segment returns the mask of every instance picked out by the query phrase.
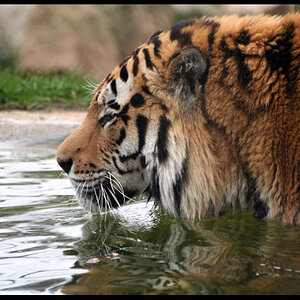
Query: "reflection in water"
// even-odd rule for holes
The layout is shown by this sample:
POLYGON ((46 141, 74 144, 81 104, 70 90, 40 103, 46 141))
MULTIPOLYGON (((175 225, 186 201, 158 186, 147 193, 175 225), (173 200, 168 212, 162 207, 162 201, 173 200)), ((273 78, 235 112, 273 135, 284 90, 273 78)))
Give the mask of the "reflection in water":
POLYGON ((48 294, 229 294, 263 293, 272 294, 300 294, 300 229, 253 218, 251 213, 237 211, 218 218, 205 219, 200 222, 187 222, 167 216, 161 211, 152 209, 152 202, 146 204, 145 200, 127 205, 111 214, 90 216, 74 203, 74 191, 66 177, 60 174, 59 166, 55 163, 54 150, 48 147, 45 153, 36 147, 35 151, 17 148, 12 151, 0 151, 0 293, 25 294, 43 293, 48 294))
POLYGON ((74 280, 62 289, 63 293, 72 294, 159 294, 163 293, 172 294, 201 294, 276 293, 291 294, 300 292, 300 263, 298 259, 299 247, 299 229, 284 227, 280 224, 254 219, 251 213, 237 212, 219 218, 193 222, 180 221, 165 215, 161 212, 156 211, 151 213, 151 224, 136 224, 116 215, 104 218, 94 217, 83 227, 83 235, 81 241, 75 246, 78 257, 77 264, 90 271, 74 277, 74 280), (93 264, 86 263, 91 258, 105 258, 112 252, 120 254, 116 257, 93 264))

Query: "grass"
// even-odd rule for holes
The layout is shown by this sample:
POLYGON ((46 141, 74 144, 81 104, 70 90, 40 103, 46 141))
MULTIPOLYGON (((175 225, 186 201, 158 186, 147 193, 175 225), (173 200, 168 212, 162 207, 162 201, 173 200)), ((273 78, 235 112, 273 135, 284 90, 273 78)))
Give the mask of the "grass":
POLYGON ((62 73, 62 74, 57 73, 41 74, 30 72, 23 72, 10 68, 5 68, 0 71, 0 109, 45 110, 56 108, 61 109, 78 109, 87 108, 92 97, 92 85, 86 78, 88 77, 84 74, 80 74, 75 72, 62 73))

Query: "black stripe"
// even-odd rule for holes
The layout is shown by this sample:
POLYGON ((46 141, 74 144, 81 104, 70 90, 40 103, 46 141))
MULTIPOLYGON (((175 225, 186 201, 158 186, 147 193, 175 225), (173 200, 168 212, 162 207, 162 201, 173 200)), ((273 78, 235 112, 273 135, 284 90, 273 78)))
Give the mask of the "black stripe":
POLYGON ((131 159, 135 160, 138 156, 139 155, 139 151, 137 151, 128 155, 119 155, 118 157, 121 163, 123 163, 128 160, 131 159))
POLYGON ((170 37, 170 39, 171 41, 178 40, 179 43, 181 47, 192 44, 191 43, 191 33, 189 32, 182 33, 181 30, 185 27, 191 25, 196 21, 194 20, 190 20, 188 21, 184 21, 178 24, 171 28, 170 37))
POLYGON ((144 97, 139 93, 137 93, 133 95, 130 101, 132 105, 132 106, 137 107, 139 107, 143 105, 145 101, 144 97))
POLYGON ((208 36, 209 51, 212 51, 212 47, 214 40, 215 32, 215 28, 213 27, 210 32, 208 36))
POLYGON ((109 158, 110 159, 109 153, 108 155, 104 150, 100 149, 100 152, 106 156, 106 158, 109 158))
POLYGON ((201 21, 202 23, 202 25, 207 26, 217 27, 220 26, 220 23, 219 23, 215 20, 213 18, 203 17, 201 21))
POLYGON ((147 165, 146 162, 145 156, 143 154, 140 158, 140 163, 142 168, 145 169, 147 165))
POLYGON ((160 103, 161 108, 166 112, 168 112, 168 109, 166 105, 162 103, 160 103))
POLYGON ((130 105, 126 104, 118 115, 118 117, 119 115, 125 124, 126 125, 128 124, 128 120, 131 118, 127 115, 127 113, 129 109, 129 106, 130 105))
POLYGON ((156 57, 161 58, 161 56, 159 50, 161 43, 161 41, 160 41, 158 36, 154 36, 156 37, 153 37, 151 41, 154 45, 154 53, 156 57))
POLYGON ((136 159, 141 152, 145 144, 145 139, 148 122, 148 118, 142 115, 138 115, 136 121, 136 123, 138 131, 138 150, 135 152, 131 154, 127 155, 121 155, 120 154, 119 159, 122 163, 130 159, 136 159))
POLYGON ((110 73, 106 76, 105 80, 108 84, 112 78, 111 73, 110 73))
POLYGON ((252 77, 252 73, 249 69, 247 65, 245 63, 245 56, 242 52, 238 47, 237 44, 241 44, 246 45, 250 42, 251 37, 248 31, 246 30, 241 30, 235 40, 236 46, 235 57, 237 61, 238 65, 238 80, 244 89, 248 84, 250 80, 251 82, 252 77))
POLYGON ((126 66, 126 64, 124 64, 120 71, 120 76, 121 78, 125 83, 128 79, 128 74, 126 66))
POLYGON ((139 47, 132 52, 133 57, 136 57, 138 54, 141 48, 139 47))
POLYGON ((119 113, 119 115, 122 115, 127 113, 129 109, 129 105, 127 103, 126 106, 125 104, 123 108, 119 113))
POLYGON ((252 79, 252 73, 247 66, 244 61, 245 59, 244 55, 242 55, 239 49, 237 56, 236 54, 236 58, 238 66, 238 80, 242 87, 242 88, 246 88, 249 83, 252 79))
POLYGON ((127 115, 124 115, 120 116, 126 126, 127 126, 128 122, 128 120, 131 118, 127 115))
POLYGON ((174 184, 173 185, 174 200, 174 204, 177 216, 180 217, 181 213, 181 207, 182 193, 183 187, 187 180, 188 168, 188 161, 186 157, 183 163, 179 174, 176 174, 176 180, 174 184))
POLYGON ((265 54, 270 68, 272 72, 276 71, 281 73, 285 75, 286 83, 286 93, 291 96, 294 91, 297 85, 297 80, 299 64, 293 64, 297 67, 291 68, 292 58, 291 49, 294 43, 293 42, 295 27, 294 23, 289 25, 290 26, 286 26, 285 31, 271 38, 267 43, 269 47, 265 54))
POLYGON ((158 30, 160 31, 157 31, 153 34, 152 34, 148 40, 148 43, 152 43, 155 38, 157 38, 157 37, 162 31, 163 30, 158 30))
POLYGON ((273 37, 271 40, 272 44, 269 42, 270 49, 266 51, 266 57, 268 62, 271 69, 271 71, 279 70, 281 68, 283 74, 287 74, 288 73, 291 61, 291 53, 290 51, 293 44, 293 40, 292 39, 294 35, 294 26, 293 24, 288 27, 280 39, 280 35, 278 35, 278 39, 277 39, 273 37))
POLYGON ((136 76, 138 72, 138 69, 139 59, 136 55, 134 58, 133 68, 132 71, 134 76, 136 76))
POLYGON ((229 73, 228 66, 226 64, 227 59, 231 57, 233 55, 226 50, 227 48, 225 37, 224 35, 221 39, 220 46, 220 50, 224 52, 224 54, 221 65, 223 66, 223 69, 221 75, 219 79, 219 83, 222 85, 224 85, 224 81, 228 75, 229 73))
POLYGON ((149 95, 152 95, 150 91, 149 90, 148 86, 144 85, 142 87, 143 92, 149 95))
POLYGON ((101 159, 107 163, 107 164, 111 164, 111 162, 105 158, 103 158, 101 159))
POLYGON ((112 158, 113 162, 114 165, 120 175, 123 175, 129 173, 133 173, 133 170, 131 169, 127 170, 123 170, 118 167, 116 160, 117 159, 113 156, 112 158))
POLYGON ((133 63, 133 67, 132 71, 134 76, 136 76, 138 72, 138 68, 139 62, 138 54, 140 50, 140 48, 138 48, 134 51, 133 56, 134 61, 133 63))
POLYGON ((128 61, 131 56, 128 56, 122 60, 119 64, 119 67, 121 67, 128 61))
POLYGON ((115 78, 113 81, 112 79, 111 85, 111 89, 112 91, 115 95, 116 97, 117 95, 116 83, 115 78))
POLYGON ((153 67, 153 64, 150 57, 149 52, 147 48, 144 48, 143 51, 145 58, 147 68, 150 68, 152 71, 153 67))
POLYGON ((251 37, 248 31, 249 30, 243 29, 239 32, 239 33, 237 37, 235 39, 235 43, 245 45, 249 44, 251 37))
POLYGON ((145 139, 148 122, 148 118, 142 115, 138 115, 136 120, 136 124, 138 129, 139 147, 138 150, 140 153, 145 143, 145 139))
POLYGON ((162 163, 167 160, 168 156, 167 142, 168 136, 168 130, 171 124, 170 120, 165 117, 166 116, 161 116, 160 119, 160 123, 159 128, 157 141, 158 157, 160 163, 162 163))
POLYGON ((231 57, 235 58, 237 64, 238 74, 237 78, 242 88, 246 88, 249 83, 252 79, 252 73, 245 62, 245 57, 244 55, 238 47, 232 50, 227 47, 225 35, 223 36, 220 43, 220 50, 224 52, 223 63, 222 61, 223 67, 223 71, 220 80, 222 84, 224 82, 223 81, 226 77, 228 74, 228 69, 225 65, 227 59, 231 57))
POLYGON ((117 122, 117 119, 115 119, 111 124, 110 126, 114 126, 117 122))
POLYGON ((262 200, 260 193, 257 188, 256 181, 249 170, 249 164, 247 163, 243 163, 241 164, 244 177, 245 177, 247 182, 246 197, 246 201, 248 202, 253 201, 253 213, 254 217, 259 218, 263 218, 267 215, 269 211, 269 207, 267 203, 263 198, 262 200))
POLYGON ((120 132, 120 135, 117 141, 115 142, 119 145, 121 145, 121 144, 125 138, 126 136, 126 132, 124 128, 122 128, 120 132))
POLYGON ((149 195, 148 201, 151 197, 154 197, 155 203, 155 205, 160 205, 161 203, 160 189, 159 178, 156 167, 155 166, 152 170, 151 177, 151 181, 149 195))
POLYGON ((211 25, 212 27, 210 33, 208 35, 208 41, 209 47, 209 51, 212 51, 212 47, 214 42, 215 36, 216 31, 220 25, 218 22, 212 21, 211 25))
MULTIPOLYGON (((191 45, 191 33, 189 32, 185 32, 187 33, 181 33, 179 37, 173 36, 173 40, 174 39, 176 38, 179 42, 180 47, 185 47, 183 46, 191 45)), ((172 41, 172 38, 171 39, 172 41)))

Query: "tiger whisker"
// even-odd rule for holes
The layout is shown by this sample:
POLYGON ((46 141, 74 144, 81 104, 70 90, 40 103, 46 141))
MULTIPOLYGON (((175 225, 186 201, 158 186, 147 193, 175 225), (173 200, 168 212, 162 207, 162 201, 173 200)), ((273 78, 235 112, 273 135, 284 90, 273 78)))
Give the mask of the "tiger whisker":
POLYGON ((118 206, 118 207, 122 207, 121 206, 119 202, 116 197, 112 191, 113 190, 111 190, 108 188, 107 188, 111 195, 112 195, 118 206))
MULTIPOLYGON (((121 185, 121 190, 119 190, 115 185, 114 188, 115 189, 123 196, 124 203, 125 202, 125 198, 126 198, 130 201, 132 202, 136 202, 136 200, 132 198, 127 196, 124 191, 123 187, 121 185)), ((119 181, 114 181, 114 179, 111 180, 115 183, 119 183, 119 181)))
POLYGON ((81 192, 80 190, 80 194, 82 197, 84 187, 86 183, 86 181, 84 181, 82 185, 81 192))
POLYGON ((77 194, 79 189, 82 184, 83 183, 79 183, 79 185, 75 187, 75 193, 77 194))
POLYGON ((114 176, 111 172, 108 172, 109 176, 110 174, 110 179, 112 176, 114 180, 118 185, 121 190, 123 190, 123 187, 118 178, 114 176))
MULTIPOLYGON (((116 218, 114 212, 113 214, 114 211, 112 207, 113 206, 110 206, 110 212, 113 217, 114 215, 115 220, 116 218)), ((117 199, 115 198, 116 201, 120 208, 120 205, 117 199)), ((108 195, 106 191, 105 192, 107 195, 108 198, 108 195)), ((108 191, 111 193, 111 190, 108 191)), ((116 197, 114 195, 111 196, 116 197)), ((111 202, 110 204, 111 205, 111 202)))
MULTIPOLYGON (((137 201, 135 200, 134 199, 129 197, 126 195, 125 194, 123 187, 120 182, 112 173, 108 172, 108 173, 112 178, 113 176, 113 182, 117 184, 120 189, 120 190, 116 188, 116 186, 113 187, 123 196, 124 201, 125 203, 125 198, 129 199, 127 200, 137 201)), ((106 178, 110 179, 111 182, 111 178, 105 177, 106 178)))
POLYGON ((93 189, 94 193, 95 194, 98 207, 99 211, 99 214, 101 214, 101 202, 100 204, 99 199, 96 191, 94 187, 93 189))
MULTIPOLYGON (((108 172, 109 176, 110 184, 112 188, 112 189, 114 193, 114 187, 112 183, 112 182, 111 178, 112 180, 111 176, 112 177, 110 172, 108 172)), ((106 176, 106 178, 107 178, 107 177, 106 176)))
POLYGON ((90 80, 86 78, 85 77, 85 82, 86 83, 82 84, 82 87, 86 89, 89 92, 93 94, 98 85, 90 80))
POLYGON ((108 205, 109 207, 109 202, 107 200, 107 194, 106 196, 105 191, 101 183, 101 195, 104 197, 100 200, 104 199, 104 211, 105 213, 104 218, 106 223, 107 208, 108 205))
POLYGON ((92 201, 90 201, 90 205, 89 210, 91 214, 93 214, 92 207, 92 203, 93 205, 92 201))
MULTIPOLYGON (((120 184, 120 189, 122 190, 119 190, 115 185, 114 187, 112 183, 114 183, 118 184, 118 182, 113 179, 112 180, 110 176, 109 180, 110 178, 110 183, 113 190, 116 189, 123 197, 124 203, 125 201, 125 194, 122 186, 120 184)), ((107 178, 109 177, 104 177, 107 178)))
POLYGON ((57 179, 59 179, 63 176, 64 176, 65 173, 62 171, 58 174, 57 179))

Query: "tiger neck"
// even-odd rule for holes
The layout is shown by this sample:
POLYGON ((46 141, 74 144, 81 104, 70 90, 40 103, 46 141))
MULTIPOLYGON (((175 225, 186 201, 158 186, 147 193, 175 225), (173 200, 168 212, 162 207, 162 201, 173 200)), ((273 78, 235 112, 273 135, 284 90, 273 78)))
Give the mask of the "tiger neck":
POLYGON ((168 213, 182 218, 193 219, 200 219, 208 215, 219 215, 228 205, 235 205, 235 202, 242 198, 238 191, 242 188, 243 183, 238 180, 239 167, 232 164, 231 154, 227 147, 222 147, 222 143, 226 143, 226 141, 219 141, 215 144, 215 139, 218 139, 217 133, 214 135, 205 128, 203 121, 184 123, 179 124, 175 122, 169 123, 165 120, 161 120, 160 129, 152 158, 149 164, 149 170, 151 174, 151 184, 150 193, 154 198, 156 204, 163 207, 168 213), (216 149, 216 145, 224 150, 216 149), (161 132, 164 127, 164 133, 161 132), (236 178, 233 177, 235 173, 236 178))

